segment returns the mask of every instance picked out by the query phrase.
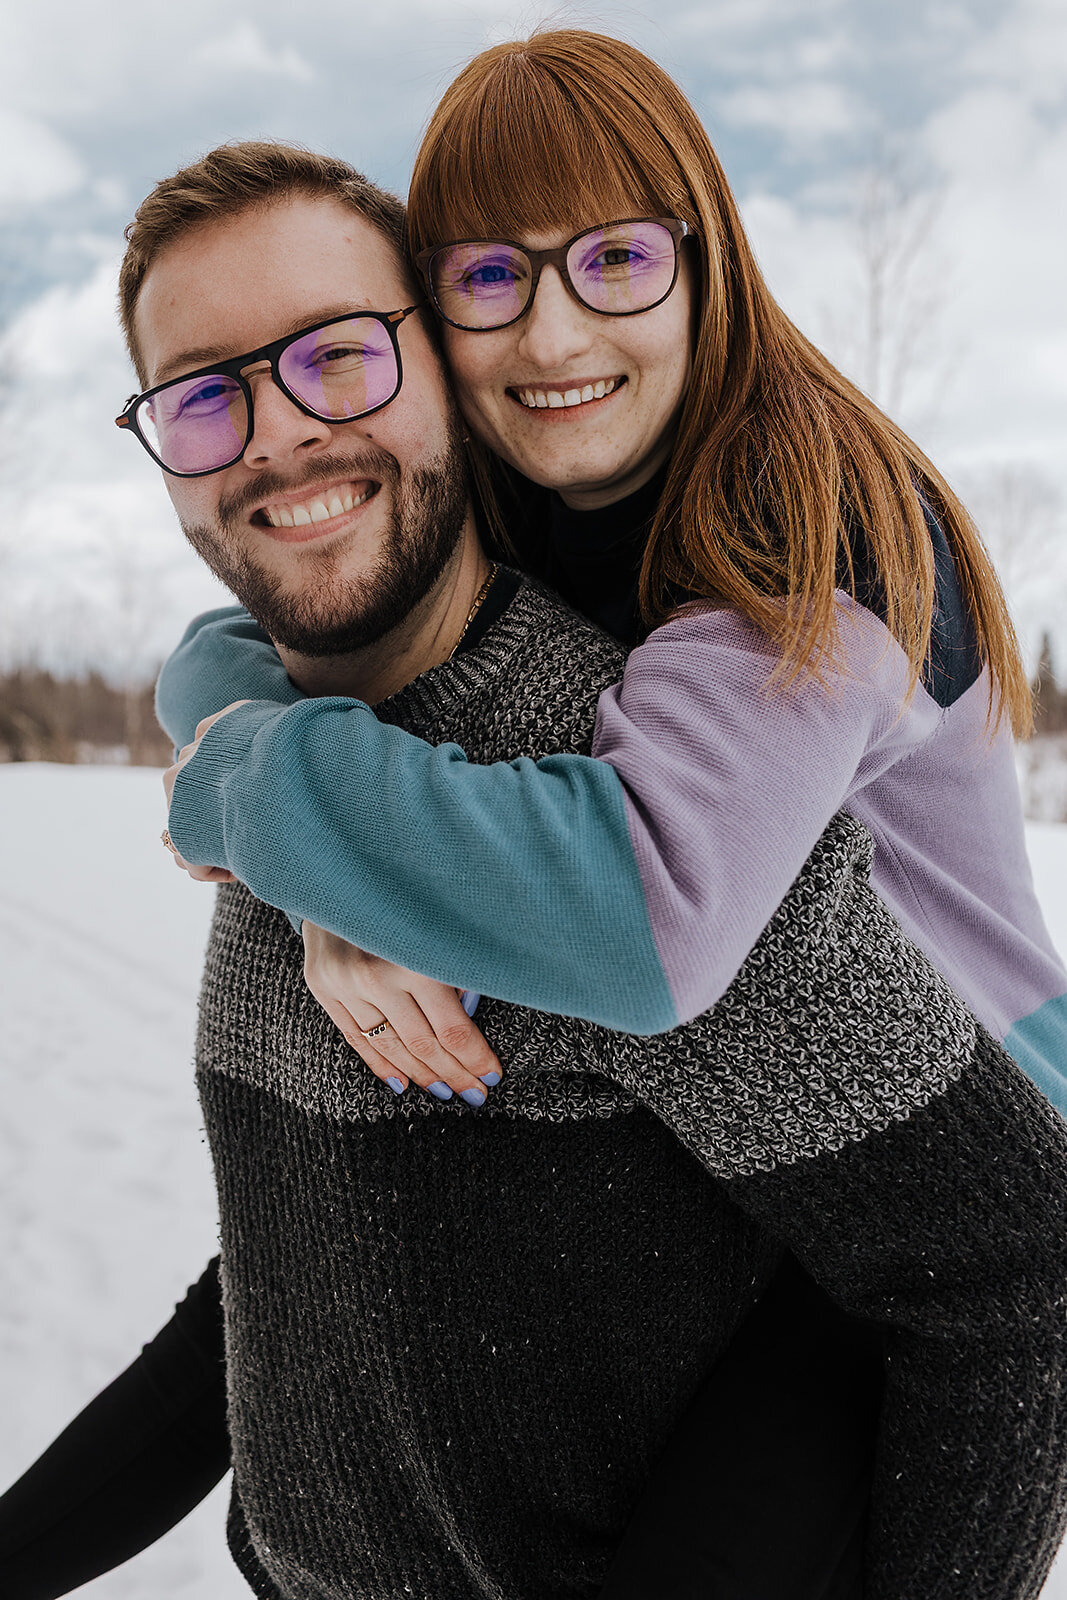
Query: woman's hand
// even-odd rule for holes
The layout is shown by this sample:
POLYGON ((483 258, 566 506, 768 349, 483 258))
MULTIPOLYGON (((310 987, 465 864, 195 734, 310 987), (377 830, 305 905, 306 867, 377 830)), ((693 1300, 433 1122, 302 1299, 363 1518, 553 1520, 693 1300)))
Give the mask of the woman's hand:
MULTIPOLYGON (((235 708, 249 702, 240 699, 197 724, 193 741, 180 750, 176 762, 163 773, 163 783, 169 809, 172 799, 174 786, 178 773, 196 754, 202 739, 210 727, 220 718, 235 708)), ((233 883, 237 881, 234 875, 225 868, 198 865, 187 863, 170 840, 169 831, 164 830, 163 841, 174 857, 175 863, 197 881, 218 883, 223 882, 233 883)))
POLYGON ((444 1100, 454 1092, 471 1105, 483 1104, 489 1087, 500 1081, 501 1065, 480 1031, 464 1010, 456 989, 366 953, 305 919, 302 925, 305 954, 304 975, 310 991, 376 1077, 400 1094, 411 1081, 444 1100), (384 1023, 388 1025, 371 1040, 364 1033, 384 1023))

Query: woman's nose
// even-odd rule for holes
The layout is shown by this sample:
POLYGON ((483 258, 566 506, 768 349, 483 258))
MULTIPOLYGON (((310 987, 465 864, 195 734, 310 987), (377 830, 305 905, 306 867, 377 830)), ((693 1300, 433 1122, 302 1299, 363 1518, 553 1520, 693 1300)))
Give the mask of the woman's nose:
POLYGON ((328 446, 332 437, 329 423, 307 415, 281 389, 271 372, 265 370, 249 377, 253 393, 253 431, 243 455, 244 463, 252 468, 261 470, 266 466, 285 462, 295 455, 308 454, 328 446))
POLYGON ((531 307, 521 322, 520 348, 525 356, 548 375, 564 376, 566 364, 588 349, 596 335, 596 314, 578 302, 568 289, 555 266, 546 266, 542 269, 531 307))

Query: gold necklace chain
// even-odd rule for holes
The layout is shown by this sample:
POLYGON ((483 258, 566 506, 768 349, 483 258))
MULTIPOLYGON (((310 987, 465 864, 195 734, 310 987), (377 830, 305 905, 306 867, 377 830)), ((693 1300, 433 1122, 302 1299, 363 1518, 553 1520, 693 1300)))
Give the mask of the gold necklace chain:
POLYGON ((449 659, 455 655, 467 633, 473 620, 484 601, 497 575, 498 569, 498 562, 491 562, 489 573, 479 590, 469 611, 460 634, 449 659))

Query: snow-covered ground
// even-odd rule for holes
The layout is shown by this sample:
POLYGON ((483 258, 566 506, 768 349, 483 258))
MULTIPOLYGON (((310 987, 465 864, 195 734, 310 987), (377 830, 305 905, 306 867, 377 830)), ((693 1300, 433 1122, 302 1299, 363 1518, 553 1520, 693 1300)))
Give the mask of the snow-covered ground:
MULTIPOLYGON (((213 892, 178 871, 158 841, 165 810, 157 771, 84 767, 0 766, 0 1301, 0 1486, 14 1479, 87 1400, 136 1355, 216 1248, 214 1197, 190 1067, 196 993, 213 892)), ((225 1484, 174 1532, 135 1561, 79 1591, 88 1600, 236 1600, 250 1593, 229 1562, 223 1535, 225 1484)), ((1034 823, 1027 828, 1036 884, 1059 948, 1067 951, 1067 826, 1034 823)), ((1067 1600, 1067 1552, 1045 1588, 1043 1600, 1067 1600)))

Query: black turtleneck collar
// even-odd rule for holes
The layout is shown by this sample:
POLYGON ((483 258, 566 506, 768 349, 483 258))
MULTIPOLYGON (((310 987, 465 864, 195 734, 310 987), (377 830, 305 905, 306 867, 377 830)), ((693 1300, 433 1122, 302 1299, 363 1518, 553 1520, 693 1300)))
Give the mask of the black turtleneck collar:
POLYGON ((647 484, 612 504, 591 510, 577 510, 567 506, 556 492, 548 497, 544 569, 544 580, 576 608, 628 647, 639 643, 647 631, 640 619, 638 603, 638 579, 649 530, 665 485, 667 468, 663 467, 647 484))

